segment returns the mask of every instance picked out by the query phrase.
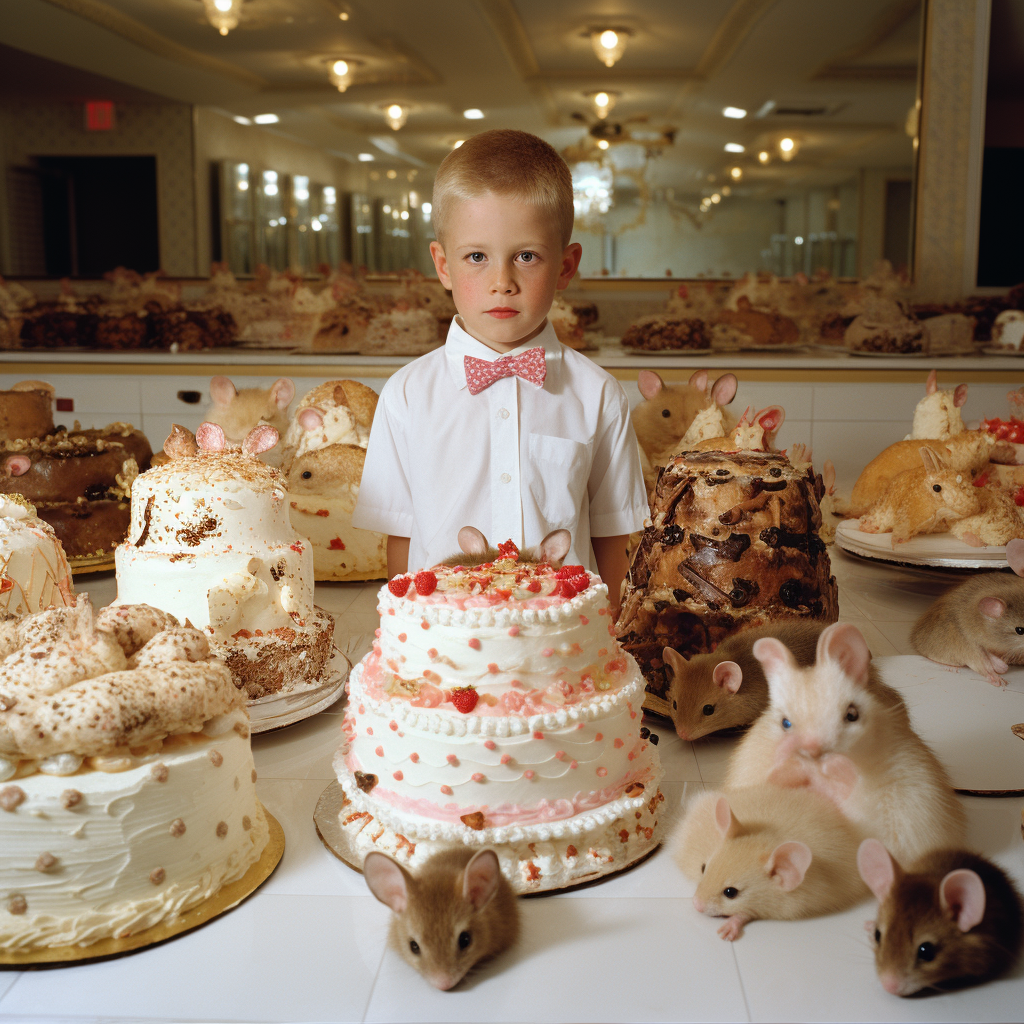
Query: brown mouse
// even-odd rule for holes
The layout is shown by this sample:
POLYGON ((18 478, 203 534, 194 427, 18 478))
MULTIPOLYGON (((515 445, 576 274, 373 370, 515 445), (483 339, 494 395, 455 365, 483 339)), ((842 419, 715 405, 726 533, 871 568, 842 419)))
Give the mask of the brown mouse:
POLYGON ((818 637, 826 624, 822 622, 795 620, 784 620, 733 634, 719 644, 713 652, 686 659, 667 646, 662 654, 670 675, 669 700, 672 706, 671 714, 678 735, 685 740, 694 740, 716 731, 751 725, 769 704, 769 688, 760 663, 752 653, 753 644, 763 637, 775 637, 793 653, 799 666, 813 666, 818 637))
POLYGON ((894 995, 909 996, 925 989, 945 990, 980 983, 1001 975, 1016 963, 1024 946, 1024 903, 1016 886, 1003 870, 982 856, 955 848, 930 851, 904 870, 877 839, 866 839, 861 845, 857 857, 859 873, 879 901, 877 920, 868 924, 874 935, 876 968, 883 987, 894 995))
POLYGON ((731 758, 726 783, 729 789, 769 782, 788 787, 810 787, 832 798, 841 811, 867 834, 880 838, 899 856, 911 860, 930 849, 962 843, 966 827, 965 814, 937 757, 913 730, 903 697, 879 678, 864 638, 853 624, 841 623, 826 627, 819 636, 814 666, 800 668, 784 645, 771 638, 761 638, 752 647, 769 683, 770 705, 745 736, 731 758))
POLYGON ((868 894, 856 871, 856 851, 863 834, 827 799, 809 790, 788 790, 767 784, 702 795, 693 803, 669 842, 675 860, 687 876, 699 883, 692 902, 699 913, 728 918, 718 933, 730 942, 741 936, 745 924, 756 919, 791 920, 835 912, 853 905, 868 894))
MULTIPOLYGON (((475 527, 467 526, 460 529, 458 536, 460 552, 446 558, 438 564, 453 567, 459 566, 467 568, 495 561, 505 556, 502 551, 489 545, 485 536, 475 527)), ((559 569, 571 546, 571 535, 568 530, 558 529, 550 533, 534 548, 525 549, 521 552, 516 549, 518 562, 535 564, 546 563, 559 569)))
POLYGON ((1024 664, 1024 578, 1024 540, 1013 540, 1007 546, 1007 559, 1015 574, 991 573, 971 577, 939 597, 915 624, 911 633, 911 644, 919 654, 941 664, 972 669, 996 686, 1006 686, 1006 680, 1002 676, 1010 664, 1024 664))
POLYGON ((390 945, 402 958, 441 991, 453 988, 475 966, 505 951, 517 941, 520 926, 518 902, 513 889, 501 872, 495 850, 463 847, 436 852, 414 875, 382 852, 369 852, 363 863, 364 877, 373 895, 393 911, 389 936, 390 945))

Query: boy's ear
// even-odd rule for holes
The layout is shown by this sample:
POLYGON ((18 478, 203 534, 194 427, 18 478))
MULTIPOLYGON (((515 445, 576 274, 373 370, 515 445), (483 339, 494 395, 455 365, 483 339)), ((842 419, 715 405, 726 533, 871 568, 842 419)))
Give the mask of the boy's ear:
MULTIPOLYGON (((564 249, 561 261, 561 272, 556 286, 557 290, 565 289, 572 280, 578 269, 582 256, 582 247, 580 243, 572 243, 564 249)), ((435 256, 435 266, 437 261, 435 256)))
POLYGON ((447 290, 451 290, 451 280, 448 272, 447 261, 443 247, 438 241, 432 241, 429 248, 436 272, 442 284, 447 290))

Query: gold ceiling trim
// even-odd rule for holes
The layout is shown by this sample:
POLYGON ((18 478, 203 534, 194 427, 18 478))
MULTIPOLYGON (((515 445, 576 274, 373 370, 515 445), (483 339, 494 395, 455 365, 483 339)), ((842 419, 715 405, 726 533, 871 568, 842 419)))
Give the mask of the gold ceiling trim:
POLYGON ((836 55, 810 76, 812 81, 831 80, 890 80, 894 79, 917 80, 917 65, 906 65, 855 66, 854 62, 861 59, 883 43, 906 23, 909 18, 921 13, 921 0, 897 0, 878 20, 872 29, 862 40, 836 55))
POLYGON ((52 5, 95 24, 158 56, 179 64, 190 65, 212 73, 224 76, 253 89, 265 89, 269 83, 262 77, 224 61, 197 52, 168 39, 131 17, 120 12, 97 0, 46 0, 52 5))

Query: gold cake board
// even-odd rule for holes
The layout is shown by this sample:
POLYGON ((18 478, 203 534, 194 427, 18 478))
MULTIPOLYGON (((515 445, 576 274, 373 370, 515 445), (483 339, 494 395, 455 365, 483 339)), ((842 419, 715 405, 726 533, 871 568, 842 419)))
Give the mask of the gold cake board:
MULTIPOLYGON (((358 831, 347 830, 341 823, 340 813, 346 801, 345 792, 335 779, 323 791, 316 805, 313 818, 318 836, 326 848, 341 861, 361 874, 364 854, 359 852, 353 840, 358 831)), ((521 891, 514 881, 510 879, 518 895, 551 895, 565 892, 600 881, 634 867, 646 860, 660 845, 661 839, 659 833, 648 845, 644 846, 606 870, 597 870, 577 876, 564 884, 542 883, 534 888, 521 891)), ((654 799, 664 799, 659 788, 654 799)))
POLYGON ((115 566, 114 554, 107 554, 67 558, 73 576, 114 570, 115 566))
POLYGON ((263 807, 269 830, 268 843, 258 861, 239 879, 223 887, 212 896, 171 920, 159 923, 125 938, 106 938, 86 946, 58 946, 29 950, 0 950, 0 968, 30 968, 44 966, 60 967, 123 956, 166 941, 205 924, 238 905, 264 883, 275 870, 283 855, 285 844, 284 832, 278 821, 263 807))
POLYGON ((382 570, 357 573, 325 573, 317 572, 314 566, 314 578, 316 582, 363 582, 379 580, 383 583, 387 578, 386 570, 382 570))

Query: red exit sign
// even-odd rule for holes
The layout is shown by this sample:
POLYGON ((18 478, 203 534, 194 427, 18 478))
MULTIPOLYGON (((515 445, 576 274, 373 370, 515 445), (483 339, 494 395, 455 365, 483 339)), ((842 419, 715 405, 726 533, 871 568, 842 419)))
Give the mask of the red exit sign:
POLYGON ((113 101, 88 101, 85 105, 85 115, 86 129, 92 131, 109 131, 115 128, 115 111, 113 101))

